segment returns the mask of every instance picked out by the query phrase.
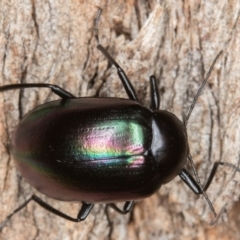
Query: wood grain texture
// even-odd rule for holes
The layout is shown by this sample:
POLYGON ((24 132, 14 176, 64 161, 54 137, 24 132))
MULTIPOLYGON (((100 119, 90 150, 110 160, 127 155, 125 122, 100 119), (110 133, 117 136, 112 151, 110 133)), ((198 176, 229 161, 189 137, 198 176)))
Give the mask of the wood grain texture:
MULTIPOLYGON (((96 48, 96 42, 93 32, 94 20, 98 7, 104 8, 99 28, 100 40, 126 72, 135 87, 141 103, 148 106, 150 102, 149 86, 149 76, 154 73, 158 80, 161 99, 160 107, 175 113, 181 120, 185 116, 200 85, 213 60, 219 51, 224 50, 216 65, 207 84, 196 105, 188 125, 188 133, 191 152, 201 180, 204 183, 214 162, 221 161, 239 165, 240 133, 240 57, 240 4, 239 0, 201 1, 196 0, 176 1, 148 1, 136 0, 120 1, 34 0, 0 0, 0 84, 39 82, 57 84, 77 96, 96 96, 127 97, 115 70, 96 48)), ((208 224, 214 219, 204 198, 195 196, 182 182, 178 177, 168 184, 163 186, 160 191, 151 197, 137 203, 132 214, 122 216, 109 209, 107 216, 105 205, 96 204, 86 221, 77 224, 62 219, 46 211, 33 202, 8 221, 0 233, 0 239, 6 240, 16 239, 20 240, 33 239, 69 240, 82 239, 129 239, 133 240, 158 239, 238 239, 240 220, 239 216, 240 208, 239 196, 240 188, 240 174, 227 167, 221 167, 207 192, 218 214, 213 226, 208 224)), ((46 200, 50 204, 72 216, 76 216, 80 206, 76 203, 59 202, 45 197, 30 187, 15 169, 13 160, 9 154, 9 144, 14 128, 22 116, 36 105, 58 98, 48 90, 40 89, 10 91, 0 94, 0 152, 1 156, 0 167, 0 222, 3 222, 10 213, 34 193, 46 200)))

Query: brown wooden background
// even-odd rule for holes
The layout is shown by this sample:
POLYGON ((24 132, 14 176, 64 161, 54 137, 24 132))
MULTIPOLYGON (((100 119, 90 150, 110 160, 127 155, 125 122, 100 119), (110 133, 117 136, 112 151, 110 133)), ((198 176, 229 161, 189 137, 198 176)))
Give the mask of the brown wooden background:
MULTIPOLYGON (((202 181, 206 179, 214 162, 219 160, 239 165, 240 129, 240 23, 239 17, 240 9, 240 0, 200 1, 196 0, 176 1, 154 1, 130 0, 126 1, 36 0, 0 0, 0 84, 32 82, 40 82, 57 84, 78 96, 96 96, 127 97, 114 69, 96 48, 96 43, 93 33, 93 21, 97 11, 97 6, 104 8, 100 23, 100 40, 124 69, 135 87, 142 104, 149 105, 149 75, 154 74, 158 77, 161 100, 161 108, 174 112, 180 119, 184 117, 205 74, 218 52, 223 49, 223 54, 217 63, 205 88, 197 103, 188 125, 189 142, 192 155, 202 181)), ((240 174, 226 167, 221 167, 207 193, 219 214, 214 226, 210 226, 213 216, 203 197, 196 197, 181 181, 178 177, 150 198, 137 203, 131 215, 122 216, 110 210, 107 218, 104 204, 96 204, 86 221, 78 224, 67 221, 49 213, 33 202, 13 217, 0 232, 0 239, 5 240, 48 239, 52 240, 89 239, 93 240, 108 239, 118 240, 153 239, 239 239, 240 211, 239 193, 240 174)), ((13 160, 9 154, 9 144, 12 133, 21 116, 37 105, 58 98, 48 90, 33 89, 20 92, 19 90, 0 93, 0 152, 1 156, 0 167, 0 223, 34 191, 16 171, 13 160)), ((80 204, 59 202, 37 194, 59 209, 76 217, 80 204)))

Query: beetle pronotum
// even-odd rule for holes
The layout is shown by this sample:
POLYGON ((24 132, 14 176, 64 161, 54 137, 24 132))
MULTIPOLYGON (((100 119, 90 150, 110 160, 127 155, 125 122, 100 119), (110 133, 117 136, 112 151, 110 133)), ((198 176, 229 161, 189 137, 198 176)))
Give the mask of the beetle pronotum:
POLYGON ((97 42, 97 47, 108 60, 116 67, 118 75, 124 87, 129 99, 111 98, 77 98, 72 94, 58 86, 44 83, 31 83, 0 86, 0 92, 16 89, 27 88, 49 88, 62 99, 43 104, 35 108, 23 117, 14 132, 11 144, 11 152, 19 171, 30 184, 45 195, 63 201, 78 201, 83 203, 76 219, 52 207, 35 195, 28 199, 12 213, 8 216, 2 227, 12 216, 23 208, 32 200, 47 210, 65 219, 76 222, 85 220, 96 202, 106 202, 111 208, 124 215, 131 210, 135 200, 141 199, 150 196, 160 188, 162 184, 166 184, 178 175, 195 194, 203 193, 215 217, 215 211, 205 192, 211 183, 219 165, 231 166, 239 172, 238 168, 227 163, 219 162, 215 163, 205 186, 202 187, 192 161, 188 146, 186 129, 187 123, 195 104, 207 81, 215 63, 220 56, 222 50, 216 57, 193 102, 183 124, 174 114, 159 109, 159 97, 155 75, 150 77, 151 95, 151 107, 147 108, 139 104, 134 88, 123 70, 100 43, 98 36, 98 24, 101 13, 100 8, 95 23, 95 34, 97 42), (192 163, 196 181, 184 167, 188 159, 192 163), (125 202, 124 208, 120 209, 114 204, 119 201, 125 202))

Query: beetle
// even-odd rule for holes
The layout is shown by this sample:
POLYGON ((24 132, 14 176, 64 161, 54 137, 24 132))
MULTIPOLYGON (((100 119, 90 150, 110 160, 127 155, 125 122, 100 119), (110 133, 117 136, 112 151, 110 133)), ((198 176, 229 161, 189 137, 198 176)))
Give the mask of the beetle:
POLYGON ((193 102, 184 122, 180 121, 174 114, 163 110, 159 110, 160 100, 157 88, 157 82, 155 76, 150 76, 151 98, 151 108, 143 107, 139 102, 133 86, 124 71, 100 43, 98 36, 98 24, 102 10, 99 9, 95 22, 95 35, 97 42, 97 47, 108 60, 116 67, 118 75, 124 87, 129 99, 115 98, 78 98, 57 85, 38 83, 13 84, 0 87, 0 92, 16 89, 29 88, 49 88, 62 99, 46 103, 36 107, 24 116, 19 123, 14 132, 11 143, 11 153, 18 170, 28 183, 46 196, 63 201, 75 201, 82 202, 82 206, 75 219, 70 216, 54 208, 35 195, 26 200, 23 204, 7 217, 8 220, 17 212, 26 206, 30 201, 34 201, 47 210, 65 219, 76 222, 85 220, 95 203, 104 202, 121 214, 125 214, 132 210, 134 201, 148 197, 160 189, 161 185, 166 184, 178 175, 195 194, 204 194, 212 211, 216 217, 215 211, 205 192, 212 180, 219 165, 231 166, 226 163, 218 162, 214 164, 206 185, 202 187, 194 167, 195 178, 184 168, 188 159, 193 166, 188 144, 186 126, 197 99, 204 87, 215 63, 223 51, 217 55, 193 102), (123 209, 118 208, 114 202, 125 202, 123 209))

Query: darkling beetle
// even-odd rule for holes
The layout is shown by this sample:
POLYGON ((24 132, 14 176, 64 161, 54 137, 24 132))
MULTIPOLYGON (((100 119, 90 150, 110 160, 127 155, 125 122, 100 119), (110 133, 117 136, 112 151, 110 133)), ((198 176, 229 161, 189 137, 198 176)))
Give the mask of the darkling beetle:
POLYGON ((162 185, 167 183, 178 175, 195 194, 203 194, 215 216, 215 211, 205 192, 212 180, 219 164, 231 166, 229 164, 220 162, 215 163, 205 186, 202 187, 192 161, 188 145, 186 125, 197 99, 205 85, 215 63, 222 52, 218 54, 213 63, 197 94, 183 123, 173 114, 167 111, 159 110, 159 97, 155 75, 150 77, 151 95, 151 105, 150 109, 139 104, 134 88, 123 70, 100 43, 98 37, 98 24, 102 10, 99 9, 94 28, 97 42, 97 47, 116 68, 119 77, 124 87, 129 99, 113 98, 78 98, 60 87, 55 85, 40 83, 11 84, 0 87, 1 92, 15 89, 30 88, 49 88, 62 99, 43 104, 35 108, 25 115, 16 128, 11 141, 11 153, 15 161, 18 170, 27 181, 40 192, 52 198, 63 201, 75 201, 82 202, 82 206, 76 218, 71 217, 54 208, 35 195, 32 196, 7 217, 7 221, 17 212, 23 208, 32 200, 47 210, 59 216, 71 221, 77 222, 85 220, 95 203, 104 202, 121 214, 125 214, 132 210, 134 201, 148 197, 157 191, 162 185), (184 167, 188 159, 193 167, 196 180, 184 167), (125 202, 123 209, 118 208, 114 202, 125 202))

